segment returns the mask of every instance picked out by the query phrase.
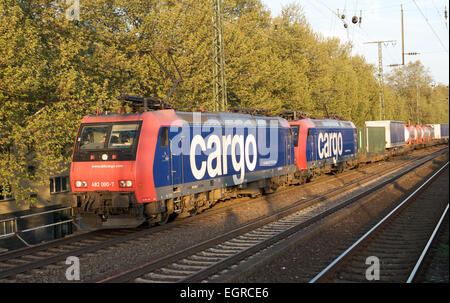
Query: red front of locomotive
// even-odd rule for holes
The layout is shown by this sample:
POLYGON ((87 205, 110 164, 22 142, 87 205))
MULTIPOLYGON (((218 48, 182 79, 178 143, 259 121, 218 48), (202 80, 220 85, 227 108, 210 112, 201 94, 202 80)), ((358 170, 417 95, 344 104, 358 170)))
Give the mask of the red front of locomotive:
POLYGON ((70 176, 73 192, 111 191, 116 192, 133 190, 135 186, 135 181, 136 156, 140 129, 142 126, 142 120, 137 117, 125 117, 117 115, 111 116, 88 116, 82 119, 75 144, 72 159, 71 171, 70 176))
POLYGON ((81 122, 74 148, 70 173, 70 179, 75 201, 75 212, 82 215, 84 226, 99 228, 137 226, 145 220, 141 203, 144 197, 150 201, 156 199, 155 189, 152 178, 154 153, 158 128, 152 113, 143 113, 141 114, 88 116, 84 117, 81 122))
POLYGON ((309 119, 301 119, 303 120, 291 121, 289 123, 293 132, 293 133, 295 160, 298 170, 307 170, 307 165, 306 152, 308 129, 310 128, 314 128, 315 126, 313 122, 309 119))
POLYGON ((153 175, 155 152, 159 129, 163 126, 177 125, 178 118, 174 110, 161 110, 153 112, 146 112, 138 114, 87 116, 82 119, 75 144, 72 159, 70 178, 75 201, 75 212, 81 214, 84 226, 98 228, 109 228, 134 227, 139 225, 147 219, 144 211, 145 205, 157 200, 153 175))

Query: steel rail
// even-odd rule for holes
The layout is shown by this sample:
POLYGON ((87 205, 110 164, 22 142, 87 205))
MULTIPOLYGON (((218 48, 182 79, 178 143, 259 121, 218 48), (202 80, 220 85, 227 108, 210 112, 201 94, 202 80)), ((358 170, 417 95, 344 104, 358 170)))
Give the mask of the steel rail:
POLYGON ((423 250, 418 260, 411 273, 406 282, 407 283, 412 283, 428 251, 444 219, 448 212, 449 207, 448 203, 447 206, 444 211, 432 234, 429 240, 423 250))
MULTIPOLYGON (((393 181, 391 180, 388 182, 384 182, 378 186, 375 187, 366 192, 349 199, 335 207, 326 211, 311 219, 295 226, 272 237, 240 253, 230 257, 214 266, 209 267, 180 281, 181 282, 200 282, 204 279, 206 279, 213 274, 230 266, 245 258, 255 254, 255 253, 280 241, 287 238, 293 234, 339 210, 364 197, 369 193, 371 193, 393 181)), ((393 178, 398 179, 405 174, 393 178)))
MULTIPOLYGON (((67 236, 63 238, 50 241, 11 251, 0 254, 0 262, 13 258, 27 255, 69 243, 70 242, 82 241, 91 237, 100 236, 109 230, 96 230, 94 231, 88 232, 78 235, 67 236)), ((189 222, 198 218, 198 217, 194 217, 186 218, 181 222, 172 223, 172 226, 157 226, 148 231, 149 234, 170 228, 175 227, 181 224, 189 222)), ((215 213, 220 213, 224 208, 235 207, 232 205, 227 207, 218 205, 219 207, 206 210, 203 214, 211 215, 215 213)), ((325 184, 331 181, 333 181, 334 177, 320 179, 314 182, 313 185, 325 184)), ((293 188, 288 188, 282 191, 276 192, 271 195, 272 196, 279 194, 286 194, 293 190, 297 189, 297 187, 291 187, 293 188)), ((407 165, 416 160, 416 161, 431 155, 421 155, 419 159, 409 160, 401 165, 407 165)), ((244 203, 250 203, 256 200, 255 199, 251 199, 239 202, 238 206, 240 206, 244 203)), ((442 153, 445 149, 441 149, 432 154, 433 155, 442 153)), ((362 182, 367 176, 353 181, 356 182, 362 182)), ((381 173, 377 171, 373 173, 373 175, 381 173)), ((356 175, 359 171, 354 171, 356 175)), ((12 232, 10 236, 15 236, 12 232)), ((383 168, 381 172, 385 172, 383 168)))
MULTIPOLYGON (((192 220, 197 220, 199 216, 196 217, 186 218, 177 222, 167 225, 158 226, 124 235, 85 247, 78 249, 66 252, 40 260, 32 261, 26 264, 19 265, 9 269, 0 271, 0 279, 9 277, 19 273, 61 261, 67 256, 78 255, 98 250, 141 237, 145 237, 158 232, 176 228, 184 224, 192 222, 192 220)), ((82 241, 90 237, 98 236, 102 236, 105 230, 98 230, 93 232, 56 240, 24 249, 7 252, 0 255, 0 261, 6 260, 32 254, 47 249, 63 245, 69 245, 77 241, 82 241)), ((427 158, 436 157, 444 153, 446 148, 437 151, 431 154, 425 155, 420 155, 419 159, 409 160, 399 166, 387 169, 388 171, 397 170, 404 166, 406 166, 415 161, 420 161, 427 158)), ((382 169, 371 176, 360 178, 347 186, 356 186, 360 185, 362 181, 379 174, 386 173, 386 169, 382 169)), ((211 209, 203 214, 208 215, 220 213, 225 209, 229 209, 231 207, 223 207, 215 209, 211 209)), ((318 180, 313 185, 330 182, 329 177, 325 180, 318 180)), ((273 197, 278 194, 283 194, 290 191, 289 189, 278 192, 271 195, 273 197)), ((242 202, 250 203, 256 199, 251 199, 242 202)), ((308 200, 300 200, 296 202, 308 203, 308 200)), ((313 199, 319 202, 322 197, 317 197, 313 199)), ((336 189, 336 191, 342 191, 342 189, 336 189)), ((242 206, 240 202, 237 207, 242 206)), ((232 209, 236 205, 231 205, 232 209)), ((308 205, 302 206, 307 207, 308 205)))
MULTIPOLYGON (((203 242, 197 245, 144 264, 124 272, 120 273, 97 282, 101 283, 106 282, 112 283, 127 282, 172 263, 183 259, 227 241, 232 240, 241 235, 292 214, 302 209, 324 200, 338 193, 344 192, 351 187, 361 185, 361 180, 337 189, 324 195, 305 201, 299 205, 290 206, 273 215, 260 219, 231 231, 225 234, 203 242)), ((272 244, 277 242, 327 216, 348 205, 366 196, 370 192, 375 191, 392 182, 391 178, 354 197, 349 199, 335 207, 324 212, 312 218, 307 221, 279 233, 275 236, 253 246, 241 251, 236 254, 218 262, 213 265, 191 274, 187 277, 183 277, 179 282, 199 282, 218 271, 224 269, 272 244)), ((436 157, 441 153, 425 156, 426 159, 416 160, 416 164, 406 170, 392 179, 397 179, 436 157)), ((373 175, 364 179, 377 179, 373 175)), ((392 171, 398 171, 400 167, 395 167, 392 171)), ((390 174, 384 171, 384 175, 390 174)))
MULTIPOLYGON (((6 252, 0 254, 0 262, 10 259, 32 254, 37 252, 46 250, 55 247, 68 244, 72 242, 82 241, 93 237, 101 236, 111 230, 103 229, 105 230, 98 230, 86 232, 76 235, 70 235, 63 238, 52 240, 47 242, 29 246, 6 252)), ((181 224, 188 223, 194 220, 198 219, 199 215, 195 217, 185 218, 184 220, 171 224, 173 225, 156 226, 151 229, 147 230, 148 234, 161 231, 179 226, 181 224)), ((219 207, 206 210, 205 212, 209 215, 222 212, 226 206, 220 207, 219 207)), ((321 179, 315 181, 313 185, 325 184, 332 181, 333 177, 321 179)), ((289 191, 297 189, 297 187, 292 187, 279 192, 272 193, 272 196, 279 194, 284 194, 289 192, 289 191)), ((247 203, 255 201, 255 199, 248 200, 239 202, 239 206, 242 206, 242 203, 247 203)), ((7 236, 10 237, 17 234, 14 232, 9 234, 0 236, 0 239, 7 236)), ((11 218, 9 219, 5 219, 4 221, 13 220, 17 218, 11 218)), ((235 206, 233 205, 227 207, 233 208, 235 206)), ((363 179, 359 179, 356 181, 360 181, 363 179)), ((374 173, 378 175, 378 172, 374 173)))
POLYGON ((418 188, 405 199, 390 212, 374 226, 355 242, 318 274, 314 278, 309 281, 309 283, 315 283, 321 279, 327 274, 347 256, 356 248, 360 246, 368 237, 394 215, 408 202, 433 181, 449 164, 448 162, 429 178, 418 188))

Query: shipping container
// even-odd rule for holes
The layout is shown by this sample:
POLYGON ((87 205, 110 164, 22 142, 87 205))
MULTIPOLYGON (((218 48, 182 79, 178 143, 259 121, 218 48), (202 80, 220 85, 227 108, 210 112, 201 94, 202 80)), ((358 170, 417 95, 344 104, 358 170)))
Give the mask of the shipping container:
POLYGON ((387 149, 401 146, 405 145, 405 138, 404 123, 397 121, 386 120, 382 121, 366 121, 365 123, 366 127, 385 127, 385 147, 387 149))
POLYGON ((431 133, 429 125, 423 125, 424 135, 424 142, 428 143, 429 142, 430 142, 431 137, 431 133))
POLYGON ((440 124, 441 130, 441 138, 444 139, 448 139, 449 137, 449 124, 440 124))
POLYGON ((432 139, 441 139, 441 137, 440 124, 432 124, 430 125, 432 129, 432 139))
POLYGON ((416 144, 423 143, 424 133, 423 126, 421 125, 416 125, 416 127, 418 135, 416 142, 416 144))
POLYGON ((418 141, 419 137, 419 132, 417 128, 417 125, 410 125, 410 129, 411 139, 412 139, 410 143, 413 144, 414 144, 418 141))
POLYGON ((404 126, 404 134, 405 138, 404 141, 405 139, 405 144, 409 144, 409 143, 411 140, 410 131, 409 126, 405 125, 404 126))
POLYGON ((368 157, 378 154, 384 154, 385 150, 385 127, 358 127, 358 150, 359 154, 368 157))
POLYGON ((430 141, 434 139, 435 139, 435 130, 432 124, 429 124, 428 127, 430 134, 430 141))
POLYGON ((417 138, 417 131, 414 125, 406 124, 405 127, 405 143, 408 145, 414 144, 414 143, 417 138))

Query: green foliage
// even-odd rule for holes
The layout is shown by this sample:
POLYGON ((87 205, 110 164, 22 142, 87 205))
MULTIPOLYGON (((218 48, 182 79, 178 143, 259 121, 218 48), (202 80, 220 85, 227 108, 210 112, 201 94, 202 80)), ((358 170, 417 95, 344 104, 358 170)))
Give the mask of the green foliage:
MULTIPOLYGON (((69 21, 66 17, 67 6, 63 0, 30 0, 20 1, 0 0, 0 185, 10 184, 18 201, 33 203, 32 190, 28 187, 29 181, 48 182, 48 175, 56 175, 66 168, 70 160, 74 140, 79 122, 84 115, 93 114, 101 106, 103 110, 114 111, 120 105, 116 98, 120 94, 166 97, 178 75, 168 53, 170 52, 182 76, 182 82, 169 101, 179 110, 190 110, 200 105, 207 110, 212 110, 212 0, 161 1, 151 0, 81 0, 80 20, 69 21)), ((230 106, 265 108, 275 115, 288 108, 323 116, 326 112, 342 116, 362 126, 365 120, 378 120, 379 91, 375 67, 360 57, 351 55, 351 48, 337 39, 324 38, 312 31, 298 5, 287 5, 280 16, 274 18, 260 0, 224 0, 224 28, 226 76, 230 106)), ((431 78, 419 61, 394 71, 387 79, 385 86, 386 118, 414 122, 417 116, 416 101, 418 82, 421 121, 425 123, 448 122, 448 86, 431 86, 431 78)))
POLYGON ((394 69, 388 77, 387 89, 392 96, 387 100, 391 102, 389 106, 390 113, 388 117, 395 117, 395 119, 417 123, 425 124, 432 123, 448 123, 449 119, 449 92, 448 87, 441 84, 434 85, 428 70, 418 60, 396 69, 394 69))

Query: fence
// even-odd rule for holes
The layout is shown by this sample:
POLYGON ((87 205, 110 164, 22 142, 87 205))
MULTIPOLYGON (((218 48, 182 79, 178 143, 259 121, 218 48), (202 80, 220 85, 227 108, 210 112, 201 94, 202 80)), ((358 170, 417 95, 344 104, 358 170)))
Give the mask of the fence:
POLYGON ((27 246, 32 246, 23 239, 21 235, 25 233, 37 230, 59 225, 68 223, 72 223, 76 225, 75 220, 77 220, 73 218, 73 211, 72 207, 67 207, 63 208, 58 208, 58 209, 31 214, 15 217, 0 220, 0 240, 12 237, 16 237, 21 241, 27 246), (18 229, 18 222, 21 220, 27 219, 31 217, 54 213, 68 211, 66 210, 70 210, 70 216, 73 219, 64 220, 54 223, 44 225, 25 229, 21 230, 18 229))

